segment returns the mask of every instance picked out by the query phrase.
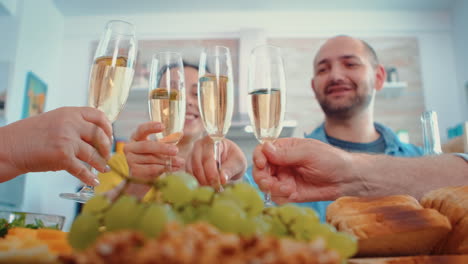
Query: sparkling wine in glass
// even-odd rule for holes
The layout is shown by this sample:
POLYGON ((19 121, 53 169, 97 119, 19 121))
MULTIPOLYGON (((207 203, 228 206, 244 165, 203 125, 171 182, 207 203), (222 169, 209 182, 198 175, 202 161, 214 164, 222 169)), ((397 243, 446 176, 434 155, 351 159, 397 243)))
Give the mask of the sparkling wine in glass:
MULTIPOLYGON (((282 129, 285 109, 286 89, 283 61, 280 48, 275 46, 267 45, 262 45, 253 49, 250 59, 249 70, 248 101, 250 119, 252 124, 255 136, 260 143, 272 142, 278 138, 282 129)), ((271 199, 270 192, 265 192, 265 206, 269 206, 273 205, 271 199)))
MULTIPOLYGON (((229 48, 221 46, 215 46, 204 50, 201 54, 199 68, 198 94, 199 106, 201 115, 205 129, 214 143, 214 156, 219 173, 221 166, 221 159, 220 146, 231 125, 234 98, 233 89, 233 78, 232 63, 229 48)), ((223 191, 218 177, 215 188, 219 191, 223 191)))
MULTIPOLYGON (((148 104, 150 117, 152 121, 156 121, 162 123, 165 127, 164 131, 155 134, 157 140, 169 144, 176 144, 182 138, 185 120, 186 106, 185 92, 184 69, 181 54, 174 52, 159 52, 153 56, 151 70, 149 91, 148 104)), ((172 171, 172 160, 169 156, 166 162, 166 171, 172 171)))
MULTIPOLYGON (((102 111, 111 122, 115 121, 126 102, 134 75, 135 62, 137 50, 137 42, 135 36, 135 30, 133 25, 127 22, 118 20, 113 20, 108 22, 102 35, 96 50, 91 68, 89 83, 88 106, 96 108, 102 111)), ((94 189, 90 186, 85 186, 77 193, 61 193, 60 197, 84 203, 94 196, 94 189)), ((92 172, 96 173, 94 168, 92 172)))

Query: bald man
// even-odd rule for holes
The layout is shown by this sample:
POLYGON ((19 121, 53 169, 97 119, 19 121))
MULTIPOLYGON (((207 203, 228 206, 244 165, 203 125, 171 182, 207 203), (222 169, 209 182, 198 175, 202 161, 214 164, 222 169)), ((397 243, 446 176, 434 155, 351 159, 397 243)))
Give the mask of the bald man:
MULTIPOLYGON (((337 36, 327 40, 320 48, 313 61, 314 71, 311 86, 320 105, 325 114, 325 121, 311 133, 304 136, 308 138, 316 139, 347 151, 352 152, 372 153, 403 157, 421 156, 424 152, 419 147, 401 142, 391 129, 381 124, 374 122, 374 110, 375 92, 382 90, 386 75, 384 66, 380 64, 377 56, 373 48, 363 40, 347 36, 337 36)), ((314 208, 324 220, 326 209, 332 201, 323 201, 299 204, 314 208)), ((251 179, 250 174, 245 179, 251 179)))

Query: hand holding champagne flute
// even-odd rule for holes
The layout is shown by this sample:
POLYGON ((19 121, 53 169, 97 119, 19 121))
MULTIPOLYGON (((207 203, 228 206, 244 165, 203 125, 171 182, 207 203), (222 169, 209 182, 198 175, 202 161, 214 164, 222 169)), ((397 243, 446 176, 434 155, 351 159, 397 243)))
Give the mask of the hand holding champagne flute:
MULTIPOLYGON (((231 56, 228 48, 219 46, 206 49, 201 53, 199 69, 198 96, 200 112, 206 130, 208 134, 214 142, 214 157, 217 163, 218 173, 221 167, 220 144, 230 128, 233 110, 233 78, 231 56)), ((222 191, 219 176, 216 183, 211 183, 218 191, 222 191)))
MULTIPOLYGON (((106 115, 110 122, 114 122, 127 100, 134 73, 135 62, 137 50, 137 45, 134 26, 128 22, 117 20, 113 20, 108 22, 96 50, 91 70, 89 84, 88 105, 102 111, 106 115)), ((85 186, 77 193, 61 193, 60 197, 81 202, 85 202, 91 198, 94 194, 93 188, 89 186, 85 186)), ((90 144, 97 144, 90 141, 90 144)))
MULTIPOLYGON (((249 114, 256 138, 262 144, 269 141, 272 142, 278 138, 281 132, 285 109, 286 90, 283 60, 281 54, 281 48, 269 45, 262 45, 253 49, 249 67, 249 84, 248 88, 249 106, 249 114)), ((265 195, 265 206, 272 206, 270 194, 268 191, 265 195)))
MULTIPOLYGON (((182 138, 185 120, 186 108, 184 70, 181 54, 174 52, 160 52, 153 56, 150 79, 149 94, 149 100, 148 104, 150 117, 152 121, 161 122, 164 126, 164 131, 160 133, 155 134, 157 139, 162 142, 175 145, 182 138)), ((166 162, 166 171, 172 171, 172 160, 169 156, 166 162)))

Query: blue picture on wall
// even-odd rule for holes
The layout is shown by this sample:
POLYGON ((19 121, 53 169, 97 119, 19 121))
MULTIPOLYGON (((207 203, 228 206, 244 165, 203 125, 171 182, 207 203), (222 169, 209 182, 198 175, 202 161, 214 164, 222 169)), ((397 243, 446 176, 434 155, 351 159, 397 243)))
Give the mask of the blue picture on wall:
POLYGON ((28 72, 26 78, 24 101, 23 105, 22 118, 25 118, 39 114, 44 112, 47 90, 47 86, 44 81, 43 81, 37 76, 33 72, 28 72))

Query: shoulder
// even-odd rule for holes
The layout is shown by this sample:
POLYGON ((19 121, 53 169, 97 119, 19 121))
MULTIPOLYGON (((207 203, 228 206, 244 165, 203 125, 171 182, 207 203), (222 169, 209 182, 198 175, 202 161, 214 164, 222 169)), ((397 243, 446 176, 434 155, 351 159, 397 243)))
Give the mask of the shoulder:
POLYGON ((307 134, 304 134, 304 137, 307 138, 316 139, 325 142, 327 142, 325 130, 324 125, 324 123, 321 124, 321 125, 314 129, 311 133, 307 134))
POLYGON ((382 124, 375 122, 374 124, 377 131, 381 134, 384 139, 385 143, 387 147, 386 154, 397 156, 404 156, 408 157, 421 156, 423 155, 423 149, 420 147, 413 144, 407 143, 402 142, 398 137, 393 131, 393 130, 386 126, 382 124))

